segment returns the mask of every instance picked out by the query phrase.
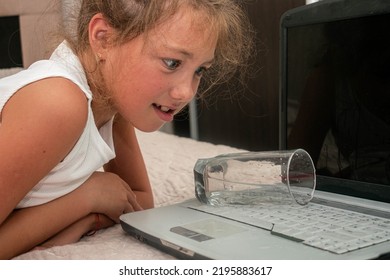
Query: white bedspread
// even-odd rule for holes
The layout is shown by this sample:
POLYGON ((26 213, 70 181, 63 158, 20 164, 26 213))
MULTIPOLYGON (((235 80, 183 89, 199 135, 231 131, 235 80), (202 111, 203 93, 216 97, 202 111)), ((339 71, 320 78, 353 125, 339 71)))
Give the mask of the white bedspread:
MULTIPOLYGON (((138 137, 144 156, 150 179, 154 192, 156 207, 167 205, 182 201, 194 197, 194 189, 193 168, 195 163, 198 158, 206 158, 225 153, 237 152, 241 150, 221 145, 214 145, 209 143, 201 142, 168 134, 159 131, 152 133, 146 133, 138 132, 138 137)), ((16 257, 15 259, 74 259, 78 260, 83 259, 140 259, 144 260, 151 259, 173 259, 173 257, 164 253, 145 244, 126 234, 122 229, 120 225, 116 225, 110 228, 98 231, 95 235, 84 238, 77 243, 64 246, 59 246, 43 250, 35 250, 16 257)))

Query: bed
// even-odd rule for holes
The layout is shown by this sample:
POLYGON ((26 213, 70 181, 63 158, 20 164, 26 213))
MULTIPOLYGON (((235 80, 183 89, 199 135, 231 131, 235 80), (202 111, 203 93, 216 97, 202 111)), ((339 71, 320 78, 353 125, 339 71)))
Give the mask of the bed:
MULTIPOLYGON (((211 157, 224 153, 237 152, 242 150, 222 145, 216 145, 209 143, 197 141, 189 138, 180 137, 160 131, 149 133, 145 133, 137 131, 137 134, 144 157, 147 168, 154 193, 156 207, 159 207, 183 201, 187 199, 194 198, 194 189, 193 168, 197 159, 211 157)), ((43 250, 34 250, 16 257, 15 259, 22 260, 29 260, 34 259, 43 260, 47 259, 56 260, 104 260, 108 259, 115 260, 121 259, 152 260, 173 259, 175 258, 143 243, 134 238, 123 231, 120 225, 116 225, 110 228, 101 230, 92 236, 85 237, 77 243, 63 246, 58 246, 43 250)))

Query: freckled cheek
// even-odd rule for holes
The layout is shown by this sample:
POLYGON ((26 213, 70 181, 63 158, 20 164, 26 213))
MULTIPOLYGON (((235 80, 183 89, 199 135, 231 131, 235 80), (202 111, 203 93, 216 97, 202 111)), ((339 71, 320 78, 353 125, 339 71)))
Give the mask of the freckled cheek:
POLYGON ((152 78, 147 81, 150 94, 156 96, 156 97, 164 94, 169 92, 170 88, 174 87, 173 86, 173 83, 166 79, 156 77, 158 78, 152 78))

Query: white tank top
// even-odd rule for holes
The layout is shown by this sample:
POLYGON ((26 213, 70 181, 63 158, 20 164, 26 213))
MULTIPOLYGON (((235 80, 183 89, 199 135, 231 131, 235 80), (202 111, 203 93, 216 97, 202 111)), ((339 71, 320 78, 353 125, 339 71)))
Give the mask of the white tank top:
POLYGON ((27 69, 20 72, 12 76, 7 77, 0 80, 0 114, 5 104, 12 96, 17 91, 28 84, 49 77, 63 77, 70 80, 80 87, 85 94, 88 100, 88 118, 83 132, 74 147, 64 160, 52 169, 25 197, 17 206, 17 208, 23 208, 42 204, 50 201, 69 193, 78 187, 89 178, 91 174, 100 168, 111 159, 115 157, 115 153, 112 134, 112 120, 107 123, 98 130, 95 124, 93 114, 91 107, 92 94, 88 85, 83 68, 79 60, 64 41, 54 52, 49 60, 44 60, 36 62, 27 69))

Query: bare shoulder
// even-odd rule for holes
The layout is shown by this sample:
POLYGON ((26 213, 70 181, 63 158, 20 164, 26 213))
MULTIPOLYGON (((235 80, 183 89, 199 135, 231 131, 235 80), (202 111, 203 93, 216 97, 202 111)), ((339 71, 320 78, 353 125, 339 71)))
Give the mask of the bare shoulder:
POLYGON ((67 128, 73 127, 76 129, 84 126, 87 116, 88 109, 86 96, 76 84, 65 78, 56 77, 40 80, 28 85, 19 90, 7 103, 2 112, 2 123, 12 122, 29 118, 32 121, 37 121, 44 120, 40 125, 60 123, 63 125, 68 122, 67 128))
POLYGON ((61 78, 48 78, 28 85, 18 91, 6 104, 2 112, 0 132, 0 148, 4 154, 4 149, 15 149, 22 154, 28 154, 34 159, 33 152, 40 153, 48 151, 46 155, 52 159, 48 160, 53 165, 63 159, 70 151, 79 138, 84 128, 88 115, 88 101, 85 95, 77 85, 67 79, 61 78))

